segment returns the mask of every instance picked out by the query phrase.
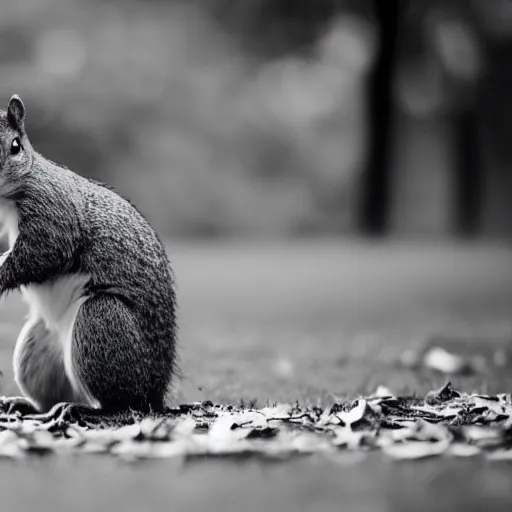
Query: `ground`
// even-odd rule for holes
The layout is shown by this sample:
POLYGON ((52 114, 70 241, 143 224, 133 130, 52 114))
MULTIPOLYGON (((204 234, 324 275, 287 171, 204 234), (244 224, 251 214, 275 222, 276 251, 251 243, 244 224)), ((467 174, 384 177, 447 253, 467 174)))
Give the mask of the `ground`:
MULTIPOLYGON (((176 401, 209 400, 234 402, 256 400, 328 402, 340 397, 369 393, 382 383, 397 393, 423 393, 445 382, 446 376, 431 371, 403 368, 401 354, 435 343, 490 357, 498 349, 512 355, 512 248, 492 243, 478 245, 412 241, 377 244, 351 240, 317 240, 293 242, 246 242, 172 243, 168 245, 179 283, 181 328, 181 365, 184 376, 178 387, 176 401)), ((352 510, 450 510, 464 506, 466 510, 510 508, 509 486, 512 465, 479 460, 439 459, 413 463, 393 462, 377 454, 340 453, 336 461, 315 457, 274 464, 257 461, 196 461, 184 466, 173 460, 127 465, 105 458, 46 458, 16 462, 0 459, 0 490, 10 509, 27 510, 42 506, 42 510, 161 510, 171 506, 175 509, 200 510, 337 510, 343 505, 352 510)), ((15 294, 0 306, 0 368, 3 372, 2 394, 17 394, 10 367, 14 342, 23 321, 24 307, 15 294)), ((453 385, 465 391, 512 392, 512 362, 500 369, 452 379, 453 385)))

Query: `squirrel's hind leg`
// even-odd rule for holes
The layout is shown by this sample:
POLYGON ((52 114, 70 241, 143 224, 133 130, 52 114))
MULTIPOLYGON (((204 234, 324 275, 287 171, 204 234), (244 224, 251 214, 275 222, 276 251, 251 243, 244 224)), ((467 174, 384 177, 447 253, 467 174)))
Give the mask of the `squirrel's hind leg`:
POLYGON ((171 378, 171 370, 166 367, 165 359, 158 351, 157 344, 148 343, 140 329, 140 325, 133 310, 117 297, 109 295, 99 295, 90 298, 83 303, 78 313, 73 332, 72 345, 72 356, 74 377, 99 403, 102 410, 115 411, 131 409, 139 411, 162 410, 167 381, 171 378))
POLYGON ((60 402, 71 402, 74 398, 73 390, 65 372, 60 345, 56 336, 46 329, 44 322, 36 317, 32 317, 26 322, 17 340, 14 355, 14 371, 15 379, 21 391, 36 407, 41 412, 47 411, 56 404, 60 402))

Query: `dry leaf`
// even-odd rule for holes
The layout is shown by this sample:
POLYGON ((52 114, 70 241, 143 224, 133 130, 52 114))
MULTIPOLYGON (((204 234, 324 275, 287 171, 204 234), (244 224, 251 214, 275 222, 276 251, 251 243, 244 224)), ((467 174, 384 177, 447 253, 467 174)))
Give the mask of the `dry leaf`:
POLYGON ((474 369, 469 362, 460 356, 450 353, 442 348, 438 347, 433 347, 424 355, 423 362, 424 366, 425 366, 446 374, 459 374, 472 372, 474 369))
POLYGON ((482 452, 477 446, 469 445, 461 443, 454 443, 448 448, 447 453, 450 455, 457 457, 469 457, 478 455, 482 452))
POLYGON ((488 453, 487 456, 488 459, 498 461, 512 461, 512 449, 507 449, 509 450, 496 450, 488 453))
POLYGON ((377 389, 371 396, 374 397, 379 398, 390 397, 394 397, 394 394, 387 387, 380 385, 377 389))
POLYGON ((354 424, 360 421, 364 416, 366 410, 367 404, 366 400, 360 399, 356 400, 351 409, 347 411, 343 410, 336 413, 336 415, 339 419, 344 425, 349 426, 354 424))
POLYGON ((178 436, 189 436, 193 433, 196 428, 196 422, 192 417, 188 416, 178 420, 174 426, 173 433, 178 436))
POLYGON ((447 450, 450 444, 449 441, 442 441, 433 443, 414 441, 406 443, 389 445, 383 447, 383 452, 388 455, 396 459, 417 459, 441 455, 447 450))

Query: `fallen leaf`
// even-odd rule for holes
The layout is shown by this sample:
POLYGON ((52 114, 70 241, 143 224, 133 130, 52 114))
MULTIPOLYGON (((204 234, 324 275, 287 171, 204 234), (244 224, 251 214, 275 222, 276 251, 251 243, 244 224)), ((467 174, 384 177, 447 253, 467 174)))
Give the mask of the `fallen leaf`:
POLYGON ((488 459, 496 461, 512 461, 512 449, 508 449, 506 450, 497 450, 490 452, 489 451, 486 455, 488 459))
POLYGON ((457 457, 469 457, 478 455, 482 452, 477 446, 469 445, 461 443, 455 443, 450 445, 447 451, 448 454, 457 457))
POLYGON ((376 390, 371 396, 372 397, 380 398, 389 397, 394 397, 394 394, 387 387, 380 385, 376 390))
POLYGON ((340 447, 345 447, 349 449, 355 449, 361 447, 364 443, 364 442, 373 437, 370 432, 358 431, 354 432, 350 427, 340 427, 334 430, 334 434, 335 436, 333 442, 334 445, 340 447))
POLYGON ((360 399, 354 402, 352 408, 347 411, 346 410, 342 410, 336 413, 336 415, 339 419, 345 426, 349 426, 354 424, 360 421, 364 416, 366 410, 367 404, 366 400, 360 399))
POLYGON ((424 356, 423 361, 423 365, 427 367, 446 374, 462 374, 474 372, 474 369, 470 362, 458 355, 451 353, 440 347, 432 347, 424 356))
POLYGON ((481 447, 490 447, 497 446, 502 443, 503 439, 503 435, 501 431, 497 429, 489 427, 481 427, 471 426, 469 427, 463 427, 463 434, 466 440, 475 445, 481 447))
POLYGON ((194 419, 190 416, 186 416, 186 417, 178 420, 174 426, 173 433, 179 436, 184 436, 186 437, 192 435, 192 434, 196 428, 196 423, 194 419))
POLYGON ((446 402, 455 398, 460 398, 460 393, 452 388, 451 382, 447 382, 444 386, 437 390, 431 391, 426 395, 425 400, 426 404, 431 405, 436 405, 441 403, 446 402))
POLYGON ((432 443, 415 441, 406 443, 389 445, 382 447, 384 453, 389 456, 396 459, 418 459, 435 456, 438 456, 444 453, 448 448, 450 444, 449 441, 443 441, 432 443))

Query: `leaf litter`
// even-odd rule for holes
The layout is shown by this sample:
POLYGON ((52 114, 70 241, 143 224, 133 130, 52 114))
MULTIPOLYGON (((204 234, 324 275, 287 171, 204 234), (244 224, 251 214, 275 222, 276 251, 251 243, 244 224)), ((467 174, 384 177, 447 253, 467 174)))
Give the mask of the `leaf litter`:
POLYGON ((381 386, 370 396, 350 401, 339 401, 326 408, 286 404, 273 404, 257 410, 254 405, 216 405, 208 401, 185 404, 158 414, 143 415, 132 411, 108 415, 69 404, 60 404, 47 414, 28 414, 12 409, 12 399, 0 399, 0 457, 16 459, 38 454, 107 454, 126 460, 166 458, 225 457, 255 456, 272 459, 287 459, 293 456, 319 453, 335 459, 340 452, 364 454, 370 450, 379 451, 394 459, 404 460, 431 457, 484 457, 494 461, 512 461, 512 395, 506 394, 492 396, 458 392, 449 383, 438 390, 429 392, 425 397, 397 397, 388 389, 381 386))

